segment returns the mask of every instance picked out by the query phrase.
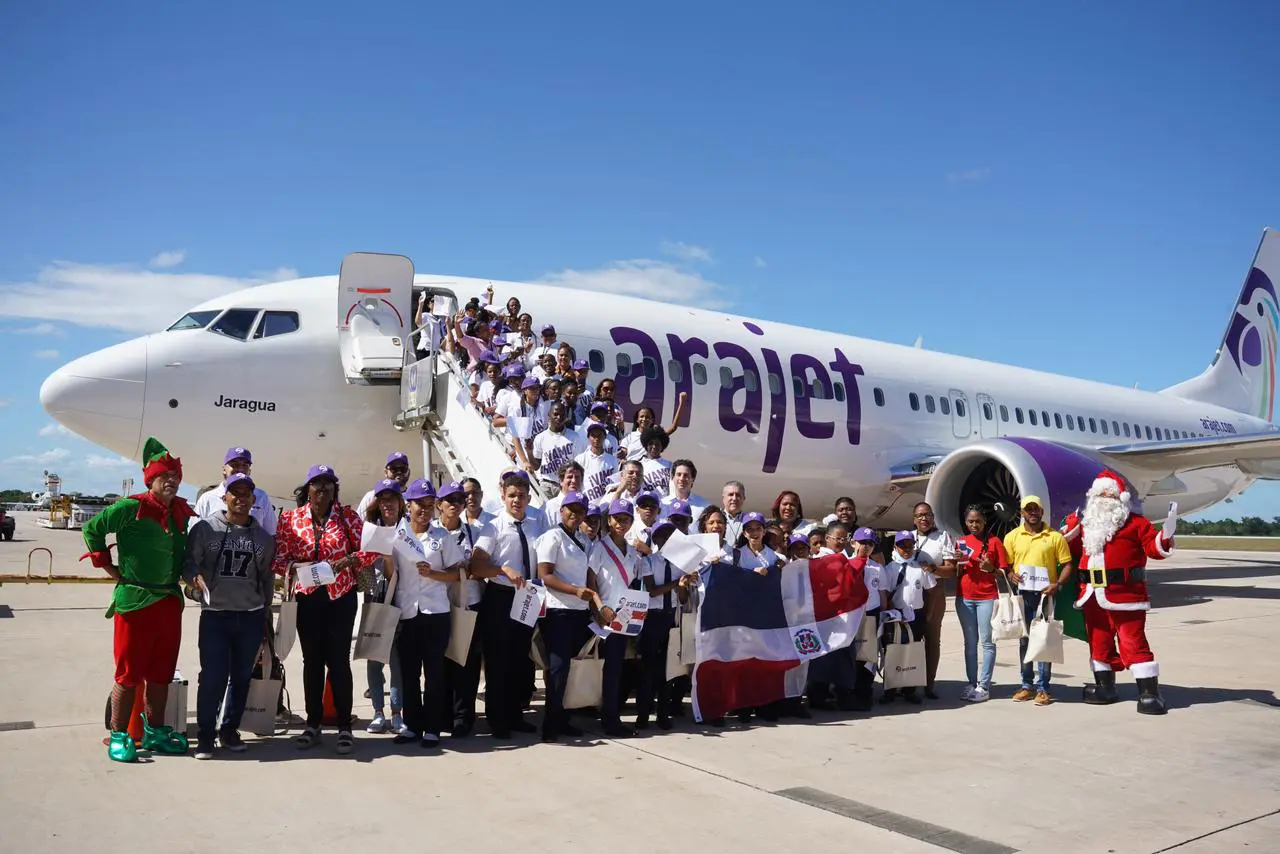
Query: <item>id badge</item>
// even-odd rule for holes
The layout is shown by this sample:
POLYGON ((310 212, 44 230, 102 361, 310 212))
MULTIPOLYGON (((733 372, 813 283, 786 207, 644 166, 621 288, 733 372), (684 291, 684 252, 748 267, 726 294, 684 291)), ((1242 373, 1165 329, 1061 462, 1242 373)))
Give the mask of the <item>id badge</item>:
POLYGON ((1020 589, 1031 591, 1041 591, 1048 587, 1050 581, 1048 568, 1044 567, 1027 565, 1018 565, 1018 572, 1021 578, 1020 589))

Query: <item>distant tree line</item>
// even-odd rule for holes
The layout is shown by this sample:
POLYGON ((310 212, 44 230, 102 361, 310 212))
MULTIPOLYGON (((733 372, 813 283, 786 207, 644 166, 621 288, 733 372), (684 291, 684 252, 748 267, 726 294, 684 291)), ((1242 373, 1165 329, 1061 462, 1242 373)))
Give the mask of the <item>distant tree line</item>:
POLYGON ((1186 521, 1180 520, 1178 524, 1178 533, 1218 536, 1280 536, 1280 516, 1275 516, 1269 521, 1257 516, 1247 516, 1240 520, 1235 519, 1186 521))

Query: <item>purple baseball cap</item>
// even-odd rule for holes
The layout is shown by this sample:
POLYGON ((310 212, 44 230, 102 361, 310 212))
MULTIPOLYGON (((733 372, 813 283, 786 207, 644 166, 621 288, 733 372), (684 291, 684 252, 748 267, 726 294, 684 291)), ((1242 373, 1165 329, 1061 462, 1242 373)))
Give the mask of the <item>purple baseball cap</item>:
POLYGON ((386 478, 378 480, 372 490, 375 496, 384 492, 391 491, 400 494, 404 491, 398 480, 391 478, 386 478))
POLYGON ((876 532, 868 527, 860 527, 854 533, 852 539, 854 542, 875 543, 878 539, 876 532))
POLYGON ((319 478, 327 478, 332 480, 338 484, 339 479, 335 471, 329 465, 319 464, 311 467, 308 471, 306 481, 308 483, 319 478))
POLYGON ((747 513, 742 516, 741 523, 743 530, 749 524, 753 522, 758 522, 763 526, 767 526, 767 522, 763 514, 753 511, 747 513))
POLYGON ((572 361, 572 369, 576 371, 589 370, 589 361, 582 359, 572 361))
POLYGON ((581 505, 585 510, 590 506, 584 494, 578 491, 570 491, 565 493, 561 505, 562 507, 574 505, 574 504, 581 505))
POLYGON ((500 364, 501 360, 499 356, 491 350, 486 349, 481 352, 478 357, 478 361, 490 364, 500 364))
POLYGON ((656 537, 657 534, 664 530, 668 530, 672 532, 676 531, 676 526, 671 521, 664 520, 657 523, 648 530, 651 537, 656 537))
POLYGON ((256 485, 250 476, 244 473, 234 473, 228 477, 224 483, 224 487, 229 490, 231 486, 240 483, 248 483, 251 489, 256 489, 256 485))
POLYGON ((607 504, 603 502, 598 504, 588 506, 586 516, 588 518, 604 516, 607 511, 607 504))
POLYGON ((524 379, 521 385, 521 390, 540 387, 542 383, 537 378, 530 376, 524 379))
POLYGON ((605 425, 598 421, 590 420, 585 423, 585 428, 588 434, 593 430, 597 430, 603 433, 607 433, 607 429, 605 425))
POLYGON ((519 478, 527 483, 531 482, 528 472, 520 468, 510 468, 500 474, 500 483, 512 477, 519 478))
POLYGON ((419 478, 411 481, 404 490, 403 495, 406 500, 419 500, 427 498, 432 498, 436 496, 435 490, 432 484, 426 479, 419 478))
POLYGON ((549 333, 554 335, 556 332, 555 326, 548 324, 541 327, 541 332, 544 336, 549 333))
POLYGON ((672 518, 677 517, 691 519, 693 518, 689 502, 682 499, 676 499, 671 504, 668 513, 668 518, 672 518))
POLYGON ((386 466, 389 467, 396 463, 403 463, 408 466, 409 462, 409 458, 405 453, 397 451, 389 454, 386 460, 386 466))
POLYGON ((503 370, 503 376, 512 379, 523 376, 524 372, 523 368, 517 364, 513 363, 506 366, 503 370))
POLYGON ((465 497, 465 492, 461 482, 453 481, 441 485, 436 494, 437 500, 444 500, 456 497, 465 497))
POLYGON ((896 533, 894 540, 895 545, 911 542, 915 542, 916 538, 914 531, 903 530, 896 533))
POLYGON ((252 464, 252 454, 248 449, 241 447, 229 448, 224 459, 224 465, 229 464, 236 460, 243 460, 247 463, 252 464))
POLYGON ((492 346, 499 347, 503 347, 508 344, 508 340, 504 334, 497 334, 491 340, 492 346))
POLYGON ((643 490, 637 494, 634 502, 637 506, 643 501, 649 501, 661 505, 661 497, 656 491, 650 490, 643 490))
POLYGON ((589 412, 594 413, 599 411, 608 412, 612 410, 609 404, 601 401, 599 401, 592 404, 589 412))
POLYGON ((789 537, 788 543, 789 545, 808 544, 808 538, 804 535, 798 534, 794 534, 789 537))
POLYGON ((634 516, 634 508, 631 502, 625 499, 618 499, 613 501, 609 504, 608 513, 609 516, 616 516, 621 515, 634 516))

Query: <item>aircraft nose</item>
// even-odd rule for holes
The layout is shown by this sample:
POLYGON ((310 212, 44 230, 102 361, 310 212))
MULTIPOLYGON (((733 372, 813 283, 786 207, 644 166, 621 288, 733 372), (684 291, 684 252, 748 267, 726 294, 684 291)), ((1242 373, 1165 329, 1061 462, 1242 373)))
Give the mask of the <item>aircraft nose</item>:
POLYGON ((74 360, 56 371, 45 380, 40 391, 41 404, 54 419, 76 433, 125 457, 136 458, 140 442, 144 405, 147 368, 147 339, 139 338, 119 344, 74 360))

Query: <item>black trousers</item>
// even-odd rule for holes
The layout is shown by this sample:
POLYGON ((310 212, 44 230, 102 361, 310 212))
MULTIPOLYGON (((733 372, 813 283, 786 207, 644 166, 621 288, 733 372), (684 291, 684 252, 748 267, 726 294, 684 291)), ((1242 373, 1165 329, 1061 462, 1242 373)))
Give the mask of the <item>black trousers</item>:
POLYGON ((666 680, 666 668, 670 635, 674 622, 673 610, 664 609, 650 610, 647 614, 638 644, 641 663, 641 677, 636 701, 637 721, 648 722, 656 700, 657 706, 657 718, 661 720, 671 718, 672 712, 674 689, 673 681, 666 680))
POLYGON ((509 732, 512 726, 521 720, 531 680, 532 662, 529 656, 533 630, 509 617, 515 592, 513 588, 495 583, 488 583, 483 596, 478 624, 482 637, 486 687, 485 709, 490 728, 496 732, 509 732))
POLYGON ((540 622, 541 635, 545 644, 547 660, 545 710, 542 731, 549 735, 558 735, 569 719, 563 707, 563 700, 572 660, 591 637, 589 612, 585 609, 575 610, 560 608, 549 608, 547 614, 540 622))
POLYGON ((298 597, 297 633, 303 656, 303 680, 307 728, 320 728, 323 716, 323 699, 326 675, 330 684, 339 728, 342 732, 351 728, 353 701, 353 682, 350 661, 351 645, 357 610, 357 595, 354 589, 336 600, 331 600, 326 589, 321 587, 298 597))
MULTIPOLYGON (((479 616, 464 666, 450 659, 445 659, 445 702, 447 713, 451 714, 454 726, 473 726, 476 718, 476 703, 482 657, 482 633, 479 616)), ((478 612, 481 605, 471 606, 470 610, 478 612)))
POLYGON ((429 734, 439 736, 445 714, 445 655, 450 635, 450 614, 419 614, 410 619, 401 619, 400 632, 396 642, 400 661, 405 725, 420 737, 429 734), (425 674, 425 692, 422 686, 425 674))
POLYGON ((629 638, 619 634, 611 634, 603 641, 603 675, 601 721, 605 727, 621 725, 620 712, 624 698, 623 671, 626 663, 625 656, 629 638))

